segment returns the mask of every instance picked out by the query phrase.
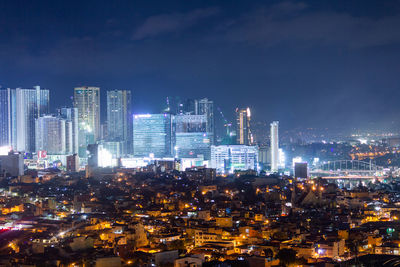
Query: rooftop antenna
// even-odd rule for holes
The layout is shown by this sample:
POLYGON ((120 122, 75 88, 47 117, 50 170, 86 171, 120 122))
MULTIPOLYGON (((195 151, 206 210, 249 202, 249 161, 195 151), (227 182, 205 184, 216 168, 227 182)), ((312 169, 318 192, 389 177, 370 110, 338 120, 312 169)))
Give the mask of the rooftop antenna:
POLYGON ((169 112, 170 112, 170 105, 169 98, 167 95, 166 100, 166 105, 167 103, 166 111, 169 112))

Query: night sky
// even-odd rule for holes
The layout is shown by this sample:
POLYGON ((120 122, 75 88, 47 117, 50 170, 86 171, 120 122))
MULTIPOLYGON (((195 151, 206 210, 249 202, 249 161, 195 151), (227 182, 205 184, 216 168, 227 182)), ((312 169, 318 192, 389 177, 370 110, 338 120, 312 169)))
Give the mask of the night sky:
POLYGON ((133 91, 134 112, 159 112, 167 96, 210 97, 228 118, 233 118, 234 108, 240 106, 250 106, 257 121, 279 120, 284 128, 335 126, 361 127, 374 123, 380 125, 400 124, 400 1, 287 1, 49 1, 0 1, 0 86, 5 87, 28 87, 40 85, 51 90, 52 108, 70 104, 74 86, 84 85, 101 87, 103 101, 107 89, 129 89, 133 91))

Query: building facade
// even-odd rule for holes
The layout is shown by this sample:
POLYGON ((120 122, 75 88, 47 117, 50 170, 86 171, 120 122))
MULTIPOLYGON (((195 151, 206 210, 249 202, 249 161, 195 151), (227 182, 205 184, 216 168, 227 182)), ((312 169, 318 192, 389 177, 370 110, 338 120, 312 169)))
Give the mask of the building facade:
POLYGON ((135 157, 157 157, 155 158, 169 157, 173 157, 173 139, 171 114, 137 114, 133 116, 133 152, 135 157))
MULTIPOLYGON (((67 150, 66 141, 66 134, 72 134, 72 129, 66 127, 66 120, 57 117, 46 115, 36 119, 36 151, 40 151, 43 150, 47 152, 47 154, 58 155, 62 155, 66 154, 67 150)), ((67 139, 71 139, 70 135, 67 139)))
POLYGON ((271 171, 276 172, 278 171, 279 167, 279 133, 278 135, 279 122, 277 121, 275 121, 270 124, 270 136, 271 156, 271 171))
POLYGON ((78 87, 74 89, 74 107, 78 109, 79 127, 79 156, 86 158, 86 149, 88 144, 92 144, 96 142, 99 138, 100 134, 100 87, 78 87))
POLYGON ((13 141, 12 134, 13 136, 12 129, 16 130, 15 124, 12 128, 12 110, 13 108, 14 119, 16 115, 15 104, 13 106, 11 100, 14 99, 15 101, 15 90, 9 89, 0 90, 0 147, 6 146, 8 147, 12 147, 12 139, 13 141), (11 96, 12 93, 14 93, 14 97, 11 96))
POLYGON ((206 119, 206 131, 208 134, 211 141, 211 145, 215 143, 215 132, 214 109, 214 105, 213 101, 206 98, 200 99, 188 99, 182 100, 178 98, 168 98, 168 113, 176 115, 205 115, 206 119))
POLYGON ((127 90, 114 90, 112 91, 107 91, 107 128, 108 132, 107 139, 111 141, 116 141, 121 142, 122 146, 122 153, 126 155, 132 152, 132 124, 133 126, 131 110, 132 112, 132 102, 131 91, 127 90))
POLYGON ((253 139, 250 126, 251 117, 251 113, 249 108, 243 108, 241 109, 236 109, 236 143, 239 145, 252 145, 253 143, 253 139))
POLYGON ((233 173, 234 171, 238 171, 253 170, 258 171, 258 146, 232 145, 221 145, 219 146, 211 146, 211 167, 216 169, 218 173, 233 173))
POLYGON ((176 158, 193 158, 202 157, 206 160, 209 160, 211 155, 211 143, 212 133, 207 132, 207 115, 183 115, 177 115, 173 117, 173 121, 175 132, 175 140, 174 153, 176 158))
POLYGON ((10 153, 7 155, 0 155, 0 176, 8 176, 6 175, 15 176, 20 176, 24 174, 24 155, 21 153, 10 153))
POLYGON ((215 143, 215 128, 214 109, 214 105, 213 101, 206 98, 202 98, 204 99, 200 99, 195 102, 196 115, 205 115, 207 119, 206 131, 210 134, 210 136, 211 144, 214 145, 215 143))
POLYGON ((58 111, 58 116, 63 119, 66 120, 66 153, 69 154, 77 154, 79 150, 79 128, 78 109, 76 108, 71 108, 63 107, 65 108, 60 108, 58 111))
POLYGON ((12 144, 13 149, 18 151, 35 152, 36 143, 35 138, 35 120, 44 114, 48 114, 49 110, 49 90, 41 89, 40 86, 34 86, 34 89, 23 89, 19 88, 15 89, 15 93, 10 91, 11 115, 10 113, 11 123, 11 133, 12 139, 15 137, 15 140, 12 140, 12 144), (15 103, 15 118, 13 112, 14 112, 13 107, 15 103), (15 135, 12 133, 15 132, 15 135))
POLYGON ((79 163, 79 158, 77 154, 73 154, 66 157, 67 166, 66 167, 67 172, 78 172, 80 168, 79 163))
POLYGON ((113 159, 118 159, 122 157, 123 155, 122 149, 123 150, 122 142, 114 141, 99 141, 98 144, 101 144, 105 150, 106 150, 111 154, 113 159))

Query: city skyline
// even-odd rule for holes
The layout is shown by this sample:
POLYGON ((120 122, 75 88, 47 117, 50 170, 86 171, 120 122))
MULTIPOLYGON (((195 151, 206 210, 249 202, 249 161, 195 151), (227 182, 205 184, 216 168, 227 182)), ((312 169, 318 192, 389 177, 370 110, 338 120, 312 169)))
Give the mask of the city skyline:
POLYGON ((223 267, 400 266, 400 81, 400 0, 256 0, 252 1, 122 0, 52 1, 0 0, 0 266, 103 267, 223 267))
MULTIPOLYGON (((239 4, 204 1, 200 3, 182 3, 178 1, 159 2, 150 9, 149 3, 125 2, 118 6, 103 2, 103 6, 65 2, 57 6, 52 1, 44 1, 35 5, 26 5, 21 2, 4 2, 0 11, 2 28, 9 29, 15 27, 21 31, 2 31, 0 62, 0 84, 4 88, 22 87, 37 84, 56 91, 52 109, 69 104, 73 87, 89 85, 111 90, 120 89, 132 90, 137 100, 133 107, 135 113, 157 113, 167 96, 173 95, 198 98, 209 97, 222 109, 231 122, 235 116, 230 111, 230 106, 249 106, 253 111, 253 120, 284 121, 283 127, 290 129, 303 125, 310 127, 326 127, 339 124, 349 127, 367 127, 371 122, 384 126, 395 124, 400 111, 392 101, 398 97, 397 71, 400 53, 396 45, 400 39, 397 31, 399 10, 397 1, 385 1, 385 5, 380 5, 375 1, 340 1, 333 5, 330 1, 322 1, 318 3, 286 1, 257 1, 239 4), (371 106, 380 112, 369 113, 371 106), (224 99, 229 95, 229 103, 224 99)), ((101 102, 106 103, 104 94, 101 102)))

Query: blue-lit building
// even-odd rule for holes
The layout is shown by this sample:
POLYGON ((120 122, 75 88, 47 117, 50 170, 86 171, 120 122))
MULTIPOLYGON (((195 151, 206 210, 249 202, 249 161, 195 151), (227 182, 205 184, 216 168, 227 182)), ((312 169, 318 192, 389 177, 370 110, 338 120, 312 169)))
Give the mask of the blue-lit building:
POLYGON ((173 142, 172 119, 170 114, 135 114, 133 117, 133 150, 135 157, 153 157, 157 158, 168 157, 173 157, 173 142))
MULTIPOLYGON (((48 154, 57 155, 65 155, 70 148, 67 149, 67 142, 66 144, 67 135, 72 135, 71 123, 67 123, 67 121, 61 118, 50 115, 45 115, 36 119, 36 131, 35 135, 36 139, 36 151, 45 150, 48 154)), ((68 139, 71 139, 71 136, 68 136, 68 139)))
POLYGON ((67 151, 66 149, 67 154, 78 154, 79 150, 79 124, 78 109, 76 108, 71 108, 63 107, 65 108, 60 108, 58 111, 58 116, 66 120, 66 132, 67 130, 66 139, 66 143, 67 151), (67 126, 70 125, 70 127, 67 126))
POLYGON ((86 155, 87 144, 93 144, 100 139, 100 87, 89 87, 85 86, 83 87, 78 87, 74 88, 74 108, 77 108, 78 112, 79 134, 78 138, 79 146, 79 158, 86 158, 87 154, 86 155))
POLYGON ((11 123, 12 123, 11 115, 12 107, 14 108, 14 118, 15 116, 15 104, 13 107, 11 100, 16 98, 10 97, 13 91, 15 96, 15 90, 7 89, 4 90, 0 90, 0 147, 4 146, 8 146, 11 147, 12 145, 12 127, 11 123))
POLYGON ((132 117, 131 113, 132 107, 132 102, 131 91, 127 90, 113 90, 111 91, 107 91, 107 121, 108 141, 119 142, 121 146, 122 150, 121 151, 123 155, 131 154, 132 150, 132 117))
POLYGON ((49 90, 45 89, 41 89, 40 86, 34 86, 34 89, 23 89, 19 88, 15 89, 16 91, 16 144, 12 147, 18 151, 35 152, 36 144, 35 139, 35 123, 36 119, 45 114, 49 114, 49 90))
POLYGON ((207 132, 211 134, 210 139, 213 146, 215 143, 214 139, 215 135, 215 131, 214 112, 214 106, 213 101, 206 98, 204 98, 199 100, 196 103, 196 114, 199 115, 205 115, 207 119, 207 124, 206 128, 207 132))
POLYGON ((174 153, 176 158, 195 158, 202 157, 206 160, 209 160, 211 155, 211 144, 213 136, 212 132, 207 132, 207 115, 194 115, 186 114, 188 115, 181 114, 173 117, 173 123, 175 131, 175 140, 174 153))
POLYGON ((234 171, 238 171, 253 170, 258 171, 258 155, 259 151, 257 146, 235 145, 222 145, 218 146, 211 146, 211 168, 215 168, 218 173, 233 173, 234 171))
POLYGON ((0 90, 0 146, 9 146, 18 151, 35 152, 35 120, 40 117, 40 116, 49 112, 49 90, 43 89, 36 85, 33 89, 24 89, 20 88, 14 89, 8 89, 0 90))
POLYGON ((172 112, 172 114, 180 115, 184 114, 185 115, 206 115, 206 131, 204 131, 208 133, 212 146, 215 142, 214 137, 215 137, 215 133, 214 110, 214 105, 213 101, 206 98, 201 99, 187 99, 184 101, 178 101, 177 106, 176 112, 172 112))

